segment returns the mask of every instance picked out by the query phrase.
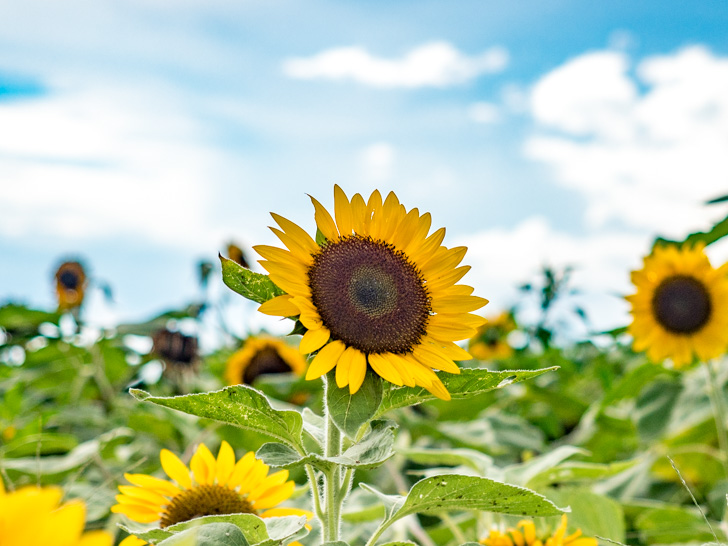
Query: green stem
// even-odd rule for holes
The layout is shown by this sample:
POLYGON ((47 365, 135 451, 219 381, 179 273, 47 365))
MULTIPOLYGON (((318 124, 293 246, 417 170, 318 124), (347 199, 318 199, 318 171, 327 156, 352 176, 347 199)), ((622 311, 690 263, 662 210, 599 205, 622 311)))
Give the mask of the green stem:
POLYGON ((713 362, 705 362, 708 374, 710 387, 709 392, 714 414, 721 458, 726 478, 728 478, 728 435, 726 431, 726 414, 723 393, 713 366, 713 362))
POLYGON ((319 487, 319 482, 316 476, 315 470, 311 464, 306 464, 305 468, 311 487, 311 492, 313 499, 313 508, 317 518, 322 522, 324 521, 324 514, 321 503, 321 493, 319 487))
POLYGON ((468 542, 465 536, 462 531, 455 523, 449 515, 445 513, 440 514, 441 519, 446 525, 453 534, 454 537, 459 544, 463 544, 468 542))
MULTIPOLYGON (((341 475, 340 468, 337 464, 329 472, 325 473, 325 489, 326 505, 324 535, 325 541, 337 541, 339 537, 341 500, 340 481, 341 475)), ((328 409, 326 409, 326 432, 325 457, 334 457, 340 455, 341 449, 341 435, 337 427, 328 414, 328 409)))

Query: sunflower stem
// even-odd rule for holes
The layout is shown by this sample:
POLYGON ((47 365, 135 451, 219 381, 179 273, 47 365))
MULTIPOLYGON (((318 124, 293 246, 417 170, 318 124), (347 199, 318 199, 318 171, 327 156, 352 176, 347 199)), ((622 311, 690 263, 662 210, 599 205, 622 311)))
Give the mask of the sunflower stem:
POLYGON ((321 499, 320 483, 316 476, 315 470, 312 465, 305 465, 305 469, 311 486, 311 492, 313 499, 313 508, 317 518, 322 522, 324 521, 324 512, 322 508, 321 499))
MULTIPOLYGON (((343 501, 343 497, 341 489, 341 469, 340 465, 334 465, 331 470, 325 473, 325 521, 322 521, 324 542, 333 542, 339 539, 341 505, 343 501)), ((326 457, 335 457, 341 454, 341 433, 330 416, 328 406, 324 405, 326 429, 324 452, 326 457)), ((326 378, 323 382, 328 389, 326 378)))
POLYGON ((705 364, 707 370, 709 381, 709 395, 712 403, 721 458, 720 456, 726 478, 728 478, 728 435, 726 431, 726 414, 723 393, 714 368, 714 361, 706 361, 705 364))

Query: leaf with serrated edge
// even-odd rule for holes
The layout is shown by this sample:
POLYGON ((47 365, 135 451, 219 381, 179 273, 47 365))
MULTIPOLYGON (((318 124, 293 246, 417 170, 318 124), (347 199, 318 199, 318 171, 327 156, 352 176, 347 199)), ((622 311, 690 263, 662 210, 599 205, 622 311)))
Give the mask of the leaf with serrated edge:
POLYGON ((249 546, 249 542, 245 538, 241 531, 234 525, 227 523, 210 523, 212 524, 198 526, 173 535, 159 543, 160 546, 249 546))
POLYGON ((293 447, 302 453, 301 436, 303 426, 301 414, 291 410, 274 410, 265 395, 250 387, 243 385, 236 385, 212 392, 171 397, 155 397, 141 390, 131 389, 130 393, 139 400, 150 402, 173 409, 264 434, 293 447))
POLYGON ((479 477, 456 475, 445 475, 421 480, 413 486, 402 505, 388 520, 393 521, 414 513, 433 513, 462 510, 477 510, 524 516, 546 516, 559 515, 564 512, 544 497, 530 490, 479 477))
POLYGON ((383 394, 383 387, 381 378, 370 371, 366 374, 365 379, 358 391, 352 395, 349 391, 349 387, 340 388, 336 387, 335 372, 331 371, 327 376, 326 397, 326 403, 329 410, 329 414, 339 430, 352 440, 356 440, 357 433, 362 425, 368 422, 376 413, 381 403, 383 394))
POLYGON ((219 256, 222 266, 222 274, 224 283, 235 292, 250 300, 254 301, 261 304, 275 297, 285 294, 286 293, 273 283, 267 275, 253 272, 237 263, 222 256, 219 256))
POLYGON ((333 463, 320 455, 313 452, 303 456, 295 450, 284 444, 278 443, 265 443, 256 453, 256 458, 260 459, 267 465, 278 468, 293 469, 307 464, 311 464, 319 470, 326 471, 332 467, 333 463))
MULTIPOLYGON (((460 374, 451 374, 439 371, 437 374, 453 399, 468 398, 495 389, 534 378, 544 373, 558 369, 558 366, 536 370, 511 370, 492 372, 485 369, 474 369, 470 368, 462 369, 460 374)), ((380 417, 390 410, 402 407, 410 406, 437 399, 437 398, 425 389, 420 387, 398 387, 385 391, 382 402, 374 417, 380 417)))
POLYGON ((253 514, 230 514, 224 515, 205 516, 178 523, 167 528, 171 532, 179 532, 202 525, 212 523, 229 523, 238 527, 243 533, 246 539, 252 544, 256 544, 270 538, 264 520, 253 514))
POLYGON ((302 538, 308 534, 308 530, 305 526, 307 520, 305 516, 284 516, 282 517, 275 517, 265 518, 265 522, 270 539, 262 542, 255 546, 278 546, 282 544, 288 544, 293 541, 302 538))
POLYGON ((155 544, 160 541, 172 536, 172 533, 162 529, 154 529, 144 530, 131 528, 121 524, 117 524, 119 528, 130 534, 137 536, 138 538, 150 543, 155 544))

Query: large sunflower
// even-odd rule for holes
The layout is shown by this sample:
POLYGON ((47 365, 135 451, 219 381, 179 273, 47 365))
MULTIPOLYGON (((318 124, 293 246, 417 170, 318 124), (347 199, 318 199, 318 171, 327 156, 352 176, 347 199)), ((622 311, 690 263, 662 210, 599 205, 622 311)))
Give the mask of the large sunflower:
POLYGON ((306 363, 299 351, 280 340, 272 337, 257 337, 251 336, 245 342, 243 347, 231 355, 227 362, 225 373, 225 378, 229 385, 252 384, 255 379, 261 375, 292 372, 300 376, 305 371, 306 363))
POLYGON ((645 257, 643 269, 632 272, 632 281, 637 289, 637 293, 626 298, 632 305, 633 321, 628 330, 634 336, 634 350, 646 351, 649 358, 658 363, 669 357, 677 368, 690 364, 696 356, 704 361, 722 355, 728 346, 728 264, 716 269, 712 267, 701 243, 691 247, 670 245, 656 247, 651 255, 645 257))
POLYGON ((429 213, 421 215, 416 207, 408 212, 392 191, 383 202, 379 191, 373 192, 367 201, 358 193, 350 201, 340 187, 334 186, 335 220, 317 200, 311 197, 315 210, 315 219, 320 235, 318 243, 299 226, 276 214, 271 214, 281 229, 271 228, 288 250, 269 246, 258 246, 254 249, 265 259, 259 263, 270 273, 271 280, 287 293, 262 304, 260 311, 269 315, 298 318, 307 329, 299 348, 303 354, 318 352, 309 366, 306 379, 315 379, 336 368, 336 382, 340 389, 348 385, 351 393, 356 393, 364 380, 368 367, 384 379, 397 385, 421 386, 442 399, 450 399, 449 394, 433 369, 459 374, 459 367, 452 361, 471 359, 470 355, 453 341, 471 338, 486 320, 470 313, 484 306, 488 300, 472 295, 472 287, 456 284, 471 267, 460 265, 467 247, 448 248, 441 246, 446 230, 442 228, 429 235, 432 220, 429 213))
POLYGON ((7 493, 0 479, 0 545, 5 546, 25 546, 37 544, 60 546, 112 546, 114 537, 104 531, 83 532, 86 512, 85 505, 82 501, 75 500, 62 504, 63 491, 58 487, 41 487, 29 486, 7 493))
POLYGON ((535 526, 532 521, 524 520, 519 522, 516 528, 509 528, 504 534, 497 530, 492 530, 489 535, 480 541, 480 544, 487 546, 598 546, 598 541, 594 538, 590 538, 582 537, 581 529, 577 529, 572 535, 566 535, 568 522, 566 514, 561 517, 561 523, 551 536, 541 539, 537 538, 535 526))
POLYGON ((143 474, 125 474, 125 478, 134 485, 119 487, 121 494, 116 497, 118 503, 110 509, 115 513, 122 513, 134 521, 142 523, 158 522, 162 528, 203 516, 242 513, 253 513, 263 518, 276 516, 297 515, 313 516, 309 511, 293 508, 277 508, 278 504, 288 499, 294 491, 295 483, 288 480, 288 471, 284 470, 268 475, 269 466, 256 459, 253 452, 249 452, 236 463, 233 450, 227 442, 223 441, 216 459, 204 444, 200 444, 191 459, 189 468, 171 451, 164 449, 160 454, 162 468, 172 481, 166 480, 143 474))

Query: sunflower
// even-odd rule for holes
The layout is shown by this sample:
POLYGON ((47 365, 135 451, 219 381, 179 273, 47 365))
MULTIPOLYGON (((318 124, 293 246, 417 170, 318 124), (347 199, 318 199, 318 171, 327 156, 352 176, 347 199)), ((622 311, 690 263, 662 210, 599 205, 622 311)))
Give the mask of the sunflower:
POLYGON ((250 267, 246 259, 245 255, 243 251, 239 246, 234 243, 230 242, 227 246, 227 254, 230 259, 246 268, 250 267))
POLYGON ((204 444, 200 444, 191 459, 189 468, 171 451, 163 449, 160 454, 162 467, 170 481, 142 474, 125 474, 125 478, 133 485, 119 487, 121 494, 116 496, 118 503, 111 508, 111 512, 125 514, 129 519, 141 523, 157 522, 163 528, 201 516, 246 513, 255 514, 263 518, 292 515, 312 517, 310 512, 294 508, 277 508, 276 506, 291 497, 296 484, 288 479, 288 471, 284 470, 268 475, 269 466, 256 459, 253 452, 249 452, 236 463, 233 450, 227 442, 223 441, 216 459, 204 444))
POLYGON ((513 354, 513 349, 508 343, 506 339, 507 335, 517 327, 511 313, 507 312, 502 313, 479 328, 476 335, 469 340, 468 349, 473 357, 482 360, 506 359, 513 354))
POLYGON ((340 389, 348 385, 351 393, 358 391, 369 369, 394 385, 422 386, 438 397, 446 400, 451 397, 433 369, 458 374, 460 368, 452 361, 471 359, 470 355, 453 342, 472 337, 485 319, 469 313, 485 305, 487 300, 472 295, 472 287, 456 284, 471 267, 460 265, 467 247, 448 248, 441 246, 446 230, 442 228, 429 235, 431 220, 430 213, 420 215, 418 209, 406 210, 392 191, 383 202, 379 191, 374 191, 366 203, 360 194, 355 194, 350 201, 339 186, 334 186, 335 218, 312 196, 316 224, 321 235, 319 244, 299 226, 276 214, 271 214, 281 229, 271 228, 288 250, 270 246, 258 246, 254 249, 265 259, 259 263, 270 273, 271 280, 287 293, 263 304, 259 310, 268 315, 298 318, 306 330, 299 348, 304 355, 318 351, 307 370, 306 379, 315 379, 336 368, 336 383, 340 389))
POLYGON ((580 528, 570 535, 566 536, 568 521, 565 513, 561 519, 561 523, 552 536, 537 540, 534 522, 525 520, 519 522, 516 529, 510 527, 504 534, 497 530, 492 530, 489 535, 480 541, 480 544, 487 546, 598 546, 597 539, 582 537, 580 528))
POLYGON ((198 341, 196 337, 185 335, 177 331, 173 331, 163 328, 155 332, 152 337, 153 343, 152 352, 164 361, 166 366, 165 370, 173 374, 183 374, 189 372, 195 372, 199 366, 198 341))
POLYGON ((86 512, 85 504, 80 499, 61 504, 63 493, 60 487, 38 487, 34 486, 24 487, 13 492, 6 492, 0 479, 0 545, 5 546, 26 546, 36 544, 52 544, 56 546, 112 546, 113 538, 109 533, 102 531, 83 532, 86 512))
POLYGON ((278 339, 270 337, 255 337, 251 336, 246 341, 243 347, 231 355, 227 362, 225 373, 225 378, 229 385, 246 384, 252 384, 255 379, 261 375, 293 372, 297 375, 302 375, 307 364, 299 351, 278 339))
POLYGON ((69 261, 61 264, 58 268, 55 274, 56 293, 60 310, 68 310, 80 307, 83 302, 87 282, 87 278, 82 264, 76 261, 69 261))
POLYGON ((728 264, 717 269, 713 268, 704 252, 704 244, 700 243, 692 247, 669 245, 656 247, 651 255, 644 258, 644 266, 642 270, 632 272, 632 281, 637 289, 637 293, 626 298, 632 305, 633 321, 628 330, 634 339, 634 350, 645 351, 651 360, 659 363, 669 357, 677 369, 693 362, 695 355, 704 361, 723 355, 728 345, 728 264))

